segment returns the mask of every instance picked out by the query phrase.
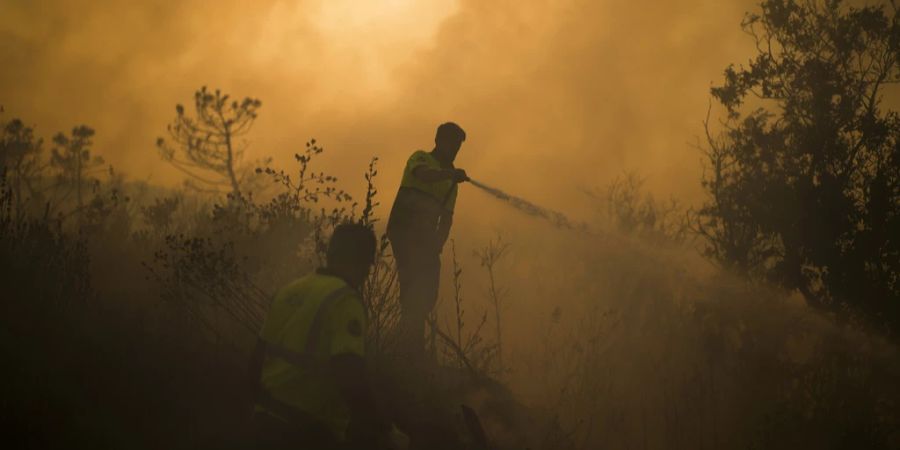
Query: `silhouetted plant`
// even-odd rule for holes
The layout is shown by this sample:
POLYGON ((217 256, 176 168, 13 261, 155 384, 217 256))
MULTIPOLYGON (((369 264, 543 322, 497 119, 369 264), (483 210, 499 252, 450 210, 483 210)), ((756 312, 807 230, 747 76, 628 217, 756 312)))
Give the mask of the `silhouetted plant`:
MULTIPOLYGON (((58 170, 60 182, 62 185, 75 191, 76 199, 76 205, 74 213, 80 221, 83 214, 84 204, 83 197, 85 186, 91 182, 90 175, 103 164, 103 158, 99 156, 91 156, 92 137, 96 134, 93 129, 84 125, 74 127, 69 137, 60 132, 53 137, 54 147, 51 154, 50 164, 58 170)), ((63 202, 71 191, 66 191, 66 196, 56 201, 63 202)))
POLYGON ((375 200, 378 192, 373 181, 378 174, 376 166, 378 159, 377 157, 373 157, 370 161, 367 171, 364 176, 367 183, 367 189, 365 197, 365 203, 364 208, 361 214, 359 222, 365 225, 372 226, 377 220, 373 215, 375 208, 380 204, 375 200))
POLYGON ((241 165, 247 143, 238 141, 250 131, 261 106, 261 100, 248 97, 238 101, 217 89, 212 93, 204 86, 194 93, 194 116, 187 115, 182 104, 176 105, 176 118, 167 128, 171 143, 160 136, 157 140, 157 147, 163 159, 188 176, 188 186, 200 191, 218 193, 225 191, 240 196, 245 183, 250 182, 253 176, 252 169, 241 165))
POLYGON ((396 270, 389 251, 390 245, 386 235, 382 234, 379 240, 375 263, 362 289, 362 296, 367 312, 367 319, 368 347, 373 360, 378 361, 380 356, 391 352, 396 347, 397 329, 400 315, 399 294, 399 287, 396 270))
POLYGON ((325 150, 312 139, 306 143, 304 153, 293 155, 300 166, 294 173, 273 169, 269 167, 255 169, 259 173, 263 173, 270 176, 273 182, 282 186, 283 192, 279 193, 267 204, 260 209, 260 216, 269 223, 276 223, 280 221, 296 222, 297 220, 310 224, 311 238, 313 242, 312 257, 321 267, 325 262, 324 258, 327 247, 328 230, 345 221, 352 215, 352 211, 340 205, 353 200, 349 194, 336 186, 337 178, 321 171, 317 172, 310 170, 310 162, 325 150), (339 205, 328 209, 322 207, 317 210, 312 206, 329 199, 339 205))
POLYGON ((3 305, 9 309, 7 313, 15 317, 20 309, 37 311, 40 315, 43 308, 53 312, 82 304, 88 301, 93 294, 90 281, 89 259, 83 239, 66 236, 59 221, 44 217, 32 218, 18 211, 13 190, 4 174, 0 173, 0 274, 3 278, 3 305))
POLYGON ((23 207, 26 197, 33 197, 39 194, 40 190, 42 171, 46 168, 46 164, 41 161, 43 146, 43 140, 35 136, 33 128, 25 125, 20 119, 13 119, 8 122, 0 124, 0 173, 5 173, 9 186, 13 193, 18 211, 24 213, 23 207))
MULTIPOLYGON (((311 264, 302 264, 303 251, 308 250, 320 265, 324 264, 324 253, 327 236, 335 225, 351 219, 346 207, 318 208, 320 202, 331 200, 339 205, 352 200, 351 196, 335 186, 337 179, 322 172, 311 172, 309 163, 324 150, 311 139, 304 154, 294 155, 299 167, 294 173, 267 167, 255 169, 257 173, 266 175, 282 190, 269 201, 258 203, 251 194, 228 192, 226 201, 215 203, 204 223, 192 233, 166 236, 165 247, 156 253, 153 263, 147 265, 153 277, 164 289, 166 299, 172 304, 186 307, 192 317, 218 339, 222 340, 230 324, 208 319, 222 313, 231 322, 254 334, 261 324, 270 296, 285 283, 301 275, 304 267, 311 268, 311 264)), ((144 211, 171 214, 174 203, 160 203, 155 210, 144 211)))
POLYGON ((707 241, 706 253, 729 268, 801 292, 810 305, 846 315, 846 309, 893 333, 900 329, 900 167, 900 114, 883 108, 882 99, 886 86, 900 82, 900 16, 895 5, 846 6, 842 1, 804 2, 792 0, 763 1, 760 13, 747 14, 742 26, 755 39, 757 54, 747 66, 727 67, 723 85, 712 88, 712 97, 728 110, 721 135, 713 135, 707 118, 707 171, 702 184, 709 198, 697 214, 696 229, 707 241), (747 112, 748 105, 760 106, 747 112))
POLYGON ((453 282, 453 323, 447 328, 450 332, 443 331, 438 323, 436 314, 427 320, 430 328, 435 337, 432 341, 443 343, 439 347, 447 360, 459 368, 464 369, 475 379, 485 379, 492 373, 495 365, 493 360, 496 356, 496 345, 490 343, 483 338, 482 331, 487 323, 487 312, 485 311, 476 325, 467 332, 462 292, 462 275, 463 271, 459 264, 455 247, 455 240, 450 240, 453 282))
POLYGON ((626 234, 638 235, 650 240, 680 243, 686 240, 689 229, 687 215, 677 200, 672 198, 666 202, 658 201, 642 187, 645 181, 636 172, 630 172, 622 176, 617 176, 604 190, 594 189, 583 189, 582 191, 594 200, 596 209, 602 213, 616 230, 626 234))
POLYGON ((496 351, 496 373, 503 374, 505 370, 503 361, 502 328, 502 307, 503 299, 507 293, 506 289, 498 286, 496 274, 496 266, 504 257, 509 249, 509 243, 504 241, 502 235, 497 234, 496 239, 491 239, 485 246, 480 249, 475 251, 475 256, 479 258, 481 266, 487 271, 489 285, 487 290, 487 294, 494 311, 495 341, 496 351))
POLYGON ((110 180, 105 183, 95 180, 92 185, 92 199, 81 209, 81 228, 83 232, 90 234, 103 234, 107 237, 127 238, 131 232, 131 215, 127 208, 130 198, 122 193, 122 186, 116 182, 116 174, 111 167, 109 170, 110 180))
MULTIPOLYGON (((372 269, 361 290, 363 302, 367 313, 367 352, 377 371, 381 361, 395 349, 400 312, 399 297, 399 287, 396 268, 390 250, 390 245, 385 233, 379 239, 374 263, 372 269)), ((364 176, 366 183, 365 205, 358 218, 354 217, 355 203, 347 219, 373 228, 377 220, 374 216, 375 208, 380 204, 377 200, 378 191, 375 185, 375 178, 377 174, 377 157, 372 157, 364 176)))
POLYGON ((181 196, 158 198, 154 200, 153 204, 141 207, 141 213, 145 222, 154 230, 162 235, 167 234, 173 223, 173 217, 176 210, 182 202, 181 196))
POLYGON ((271 290, 264 290, 255 284, 248 270, 243 266, 241 257, 235 254, 232 243, 218 243, 209 238, 201 238, 171 235, 166 237, 165 248, 156 252, 154 265, 147 266, 153 276, 163 288, 164 299, 184 308, 208 332, 218 340, 223 338, 226 327, 216 323, 214 319, 218 311, 223 311, 236 323, 252 335, 256 334, 262 325, 271 290))

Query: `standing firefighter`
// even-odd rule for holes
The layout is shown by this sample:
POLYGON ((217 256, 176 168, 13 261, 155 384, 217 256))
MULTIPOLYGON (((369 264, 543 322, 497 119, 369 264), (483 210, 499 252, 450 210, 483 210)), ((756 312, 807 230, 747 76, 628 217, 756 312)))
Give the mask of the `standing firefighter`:
POLYGON ((343 224, 334 229, 327 251, 327 266, 289 284, 280 290, 275 297, 261 333, 257 354, 259 379, 258 397, 253 420, 255 438, 259 448, 299 448, 322 449, 363 447, 378 448, 375 442, 385 442, 390 425, 380 418, 366 377, 364 354, 365 314, 358 289, 366 277, 374 260, 376 242, 372 230, 359 224, 343 224))
POLYGON ((392 208, 387 228, 387 235, 390 240, 397 265, 400 288, 401 317, 400 326, 408 350, 413 357, 421 357, 424 350, 424 322, 437 300, 440 272, 440 254, 449 234, 458 190, 458 184, 468 180, 465 170, 455 168, 453 163, 462 143, 466 138, 465 132, 455 123, 449 122, 438 126, 435 138, 435 146, 431 152, 419 150, 412 154, 405 167, 400 188, 392 208))

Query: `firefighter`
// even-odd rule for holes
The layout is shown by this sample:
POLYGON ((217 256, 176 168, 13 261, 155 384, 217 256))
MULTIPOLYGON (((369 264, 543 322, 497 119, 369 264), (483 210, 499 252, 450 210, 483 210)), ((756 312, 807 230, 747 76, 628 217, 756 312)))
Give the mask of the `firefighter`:
POLYGON ((398 271, 401 310, 400 329, 408 351, 414 359, 421 358, 424 353, 424 327, 426 319, 437 301, 440 272, 440 255, 450 232, 459 183, 467 181, 468 177, 464 170, 455 168, 454 161, 466 136, 462 128, 455 123, 449 122, 440 125, 437 129, 434 148, 429 152, 420 150, 413 153, 408 160, 404 170, 400 187, 391 211, 387 227, 387 235, 391 244, 398 271))
POLYGON ((336 227, 327 248, 327 266, 290 283, 276 294, 263 327, 257 347, 258 374, 257 399, 253 419, 254 440, 259 448, 306 448, 324 450, 339 448, 379 448, 378 442, 388 442, 391 429, 389 423, 380 417, 366 375, 364 354, 365 314, 358 289, 366 278, 375 257, 376 241, 372 229, 358 224, 344 224, 336 227))

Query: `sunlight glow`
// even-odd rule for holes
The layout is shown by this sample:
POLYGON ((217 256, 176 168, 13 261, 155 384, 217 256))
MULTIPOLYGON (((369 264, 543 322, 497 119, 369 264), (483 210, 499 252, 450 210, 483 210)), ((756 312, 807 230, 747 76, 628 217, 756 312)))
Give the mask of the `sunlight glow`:
POLYGON ((414 56, 416 52, 429 46, 443 21, 455 12, 458 6, 457 0, 420 1, 414 0, 327 0, 312 7, 292 2, 282 2, 275 4, 263 19, 263 23, 258 28, 252 59, 260 65, 276 63, 281 71, 304 71, 315 65, 333 75, 326 89, 334 87, 343 95, 351 94, 370 95, 390 89, 391 73, 396 67, 414 56))

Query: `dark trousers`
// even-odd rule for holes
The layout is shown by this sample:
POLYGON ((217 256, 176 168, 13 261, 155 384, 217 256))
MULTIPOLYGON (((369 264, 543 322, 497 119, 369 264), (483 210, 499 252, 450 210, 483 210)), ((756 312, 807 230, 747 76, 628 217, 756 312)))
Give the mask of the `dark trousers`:
POLYGON ((435 249, 413 243, 399 242, 392 240, 392 247, 397 267, 400 292, 399 299, 401 308, 400 329, 406 349, 414 359, 424 356, 424 330, 426 319, 431 312, 437 301, 441 266, 440 255, 435 249))

